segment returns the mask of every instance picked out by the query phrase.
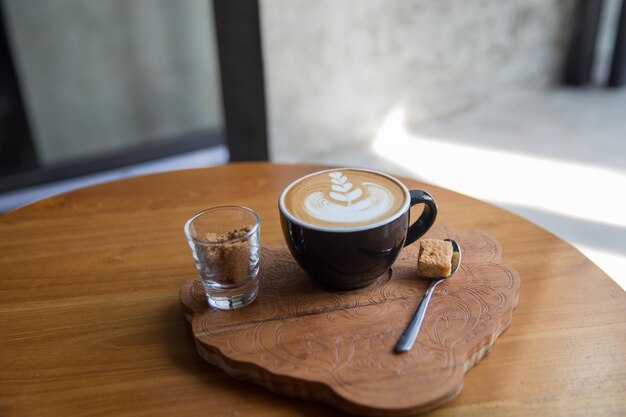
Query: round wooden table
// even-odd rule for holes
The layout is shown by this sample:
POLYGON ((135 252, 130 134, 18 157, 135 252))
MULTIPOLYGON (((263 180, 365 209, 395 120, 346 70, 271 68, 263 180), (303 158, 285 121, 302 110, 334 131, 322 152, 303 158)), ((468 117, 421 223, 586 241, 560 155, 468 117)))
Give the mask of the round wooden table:
MULTIPOLYGON (((52 415, 247 416, 343 415, 332 406, 278 395, 256 385, 232 379, 220 369, 204 362, 195 350, 192 332, 182 313, 178 299, 180 286, 197 274, 181 228, 188 217, 206 207, 225 204, 239 204, 255 208, 262 217, 262 243, 282 243, 276 200, 284 186, 301 175, 323 168, 318 166, 247 163, 153 175, 108 183, 50 198, 0 216, 0 416, 52 415)), ((626 293, 604 273, 569 244, 528 221, 486 203, 437 187, 403 178, 408 187, 426 189, 437 199, 440 209, 437 221, 459 229, 480 229, 492 235, 502 244, 504 260, 519 272, 522 281, 520 299, 510 328, 500 337, 490 354, 467 373, 462 394, 430 414, 435 415, 508 415, 626 416, 626 293)))

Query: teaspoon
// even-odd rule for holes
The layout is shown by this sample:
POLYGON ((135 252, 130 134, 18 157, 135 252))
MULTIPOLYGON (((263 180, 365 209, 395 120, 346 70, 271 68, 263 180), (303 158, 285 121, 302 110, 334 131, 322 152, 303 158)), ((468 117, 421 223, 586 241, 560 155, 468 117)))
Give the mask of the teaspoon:
POLYGON ((450 275, 432 281, 423 298, 415 314, 394 347, 395 352, 401 353, 409 351, 413 346, 418 334, 431 298, 437 285, 449 278, 457 271, 461 263, 461 250, 457 242, 452 239, 444 239, 447 241, 451 242, 453 251, 451 266, 451 271, 450 275))

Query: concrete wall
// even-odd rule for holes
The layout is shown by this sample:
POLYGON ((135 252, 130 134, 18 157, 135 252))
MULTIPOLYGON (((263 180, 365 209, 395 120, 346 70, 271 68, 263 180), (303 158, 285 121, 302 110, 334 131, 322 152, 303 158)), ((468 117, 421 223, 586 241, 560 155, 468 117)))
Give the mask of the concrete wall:
POLYGON ((270 147, 272 158, 279 161, 299 161, 340 148, 366 146, 372 139, 386 116, 400 106, 407 111, 409 128, 467 108, 503 90, 520 89, 542 89, 558 80, 569 34, 574 0, 473 0, 407 0, 399 1, 377 0, 260 0, 269 119, 270 147))
POLYGON ((117 150, 124 147, 141 144, 148 140, 222 126, 221 91, 219 86, 212 9, 206 0, 168 1, 164 0, 4 0, 8 27, 39 157, 45 164, 117 150))

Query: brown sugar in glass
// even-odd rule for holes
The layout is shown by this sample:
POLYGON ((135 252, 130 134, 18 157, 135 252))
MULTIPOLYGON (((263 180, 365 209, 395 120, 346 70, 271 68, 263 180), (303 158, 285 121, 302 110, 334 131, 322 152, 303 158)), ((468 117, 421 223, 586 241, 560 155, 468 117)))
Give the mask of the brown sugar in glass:
POLYGON ((246 306, 256 298, 258 288, 260 219, 257 213, 248 208, 240 206, 221 206, 202 211, 189 219, 184 229, 201 280, 207 296, 207 303, 217 309, 228 310, 246 306))

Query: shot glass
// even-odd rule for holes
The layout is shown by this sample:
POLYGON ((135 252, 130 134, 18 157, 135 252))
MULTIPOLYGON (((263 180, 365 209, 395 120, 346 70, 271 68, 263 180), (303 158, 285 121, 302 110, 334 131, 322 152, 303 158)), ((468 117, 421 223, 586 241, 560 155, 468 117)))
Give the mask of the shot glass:
POLYGON ((260 218, 256 212, 243 206, 220 206, 201 211, 190 218, 183 228, 210 306, 222 310, 229 310, 239 308, 249 304, 255 299, 258 292, 260 218))

